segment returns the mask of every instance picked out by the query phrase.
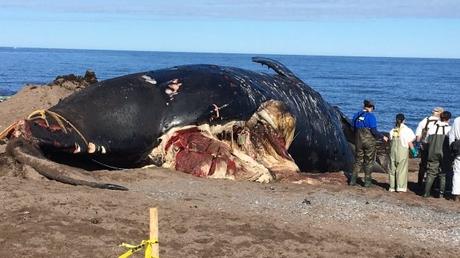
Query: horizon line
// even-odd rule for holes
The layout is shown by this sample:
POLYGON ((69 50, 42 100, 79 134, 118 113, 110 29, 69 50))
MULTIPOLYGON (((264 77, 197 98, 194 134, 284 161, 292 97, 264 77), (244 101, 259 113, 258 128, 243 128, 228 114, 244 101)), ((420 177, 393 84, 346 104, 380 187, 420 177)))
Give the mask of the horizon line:
POLYGON ((0 46, 0 48, 21 49, 33 49, 56 50, 70 50, 93 51, 109 51, 142 52, 153 52, 176 53, 201 54, 228 54, 251 55, 267 55, 290 56, 301 56, 324 57, 344 57, 367 58, 389 58, 412 59, 438 59, 459 60, 460 57, 427 57, 405 56, 375 56, 353 55, 346 55, 342 54, 338 55, 326 54, 298 54, 264 53, 257 53, 235 52, 228 52, 212 51, 208 52, 198 51, 185 51, 163 50, 146 50, 124 49, 114 49, 82 48, 53 47, 30 47, 4 46, 0 46))

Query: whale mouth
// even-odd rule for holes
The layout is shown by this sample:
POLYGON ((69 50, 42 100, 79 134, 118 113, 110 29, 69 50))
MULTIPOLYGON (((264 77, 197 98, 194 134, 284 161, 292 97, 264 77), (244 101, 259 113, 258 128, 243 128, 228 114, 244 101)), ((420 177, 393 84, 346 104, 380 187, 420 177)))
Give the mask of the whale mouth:
POLYGON ((295 119, 288 111, 285 105, 279 101, 270 100, 261 104, 257 111, 246 121, 231 121, 222 125, 214 125, 204 124, 197 126, 193 125, 173 128, 161 137, 161 143, 150 153, 150 158, 159 162, 164 168, 171 168, 197 176, 215 178, 222 178, 263 182, 269 182, 275 179, 280 179, 299 172, 299 168, 287 151, 294 138, 295 126, 295 119))
POLYGON ((81 136, 66 120, 62 120, 53 113, 47 110, 39 110, 33 112, 27 119, 19 120, 12 124, 2 132, 0 134, 0 139, 6 138, 11 139, 21 138, 42 148, 48 150, 53 150, 57 152, 70 153, 75 153, 87 150, 86 145, 81 136))

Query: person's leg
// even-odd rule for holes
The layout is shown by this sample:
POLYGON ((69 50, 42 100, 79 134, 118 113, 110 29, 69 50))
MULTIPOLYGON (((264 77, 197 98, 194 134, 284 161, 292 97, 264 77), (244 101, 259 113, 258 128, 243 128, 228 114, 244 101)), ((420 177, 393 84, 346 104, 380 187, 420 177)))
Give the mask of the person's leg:
POLYGON ((388 191, 392 192, 396 191, 396 170, 398 166, 398 144, 399 138, 393 138, 390 143, 390 171, 388 171, 388 182, 389 186, 388 191))
POLYGON ((362 170, 364 157, 364 151, 362 148, 362 146, 357 146, 356 150, 355 151, 355 162, 353 168, 352 174, 349 185, 354 186, 356 185, 356 181, 358 177, 359 172, 362 170))
POLYGON ((458 199, 460 202, 460 196, 459 198, 460 192, 460 156, 457 156, 455 160, 454 159, 453 170, 452 189, 452 194, 454 197, 454 199, 458 199))
POLYGON ((396 183, 395 185, 396 177, 396 173, 397 167, 396 160, 390 158, 391 160, 389 175, 389 191, 394 192, 396 189, 396 183))
POLYGON ((443 198, 444 197, 446 181, 446 175, 445 171, 441 171, 439 174, 439 179, 440 187, 439 194, 439 198, 443 198))
POLYGON ((429 160, 427 163, 427 175, 426 179, 424 192, 423 196, 425 197, 429 197, 430 195, 431 189, 434 181, 439 172, 439 161, 435 159, 433 160, 429 160))
POLYGON ((427 167, 428 150, 426 145, 424 143, 421 151, 420 154, 420 159, 418 175, 418 184, 419 189, 423 189, 423 181, 426 173, 427 167))
POLYGON ((370 187, 372 184, 372 177, 371 172, 372 174, 372 168, 375 161, 376 152, 375 139, 371 138, 373 139, 366 139, 366 142, 364 156, 364 161, 363 163, 365 175, 365 180, 364 187, 370 187))
POLYGON ((407 186, 408 166, 408 152, 406 151, 405 153, 401 153, 400 160, 397 171, 396 170, 397 176, 397 191, 400 192, 406 192, 407 190, 407 186))

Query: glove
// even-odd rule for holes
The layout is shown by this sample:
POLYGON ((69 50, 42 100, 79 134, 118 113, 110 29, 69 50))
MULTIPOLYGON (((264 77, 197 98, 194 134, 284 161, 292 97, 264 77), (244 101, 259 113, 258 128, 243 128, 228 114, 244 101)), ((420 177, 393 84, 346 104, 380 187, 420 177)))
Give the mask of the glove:
POLYGON ((413 158, 416 158, 418 156, 418 152, 416 148, 411 148, 410 150, 413 158))

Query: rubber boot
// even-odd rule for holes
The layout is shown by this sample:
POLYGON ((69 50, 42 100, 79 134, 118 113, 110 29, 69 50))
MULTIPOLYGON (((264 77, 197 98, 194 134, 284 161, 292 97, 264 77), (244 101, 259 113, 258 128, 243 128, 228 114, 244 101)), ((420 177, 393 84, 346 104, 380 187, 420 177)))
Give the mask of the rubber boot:
MULTIPOLYGON (((424 173, 426 172, 420 171, 419 172, 418 177, 418 181, 417 185, 419 192, 423 192, 424 190, 424 178, 425 180, 424 173)), ((421 168, 420 170, 422 170, 421 168)))
POLYGON ((350 179, 349 185, 352 186, 356 186, 357 177, 357 173, 354 173, 354 171, 350 179))
POLYGON ((439 182, 440 186, 439 194, 439 198, 444 198, 445 187, 446 183, 446 179, 445 175, 441 175, 440 178, 439 182))
POLYGON ((423 197, 430 197, 431 188, 435 179, 435 177, 430 175, 428 175, 426 179, 424 192, 423 197))
POLYGON ((367 173, 365 176, 365 180, 364 187, 371 187, 372 185, 372 178, 370 173, 367 173))

